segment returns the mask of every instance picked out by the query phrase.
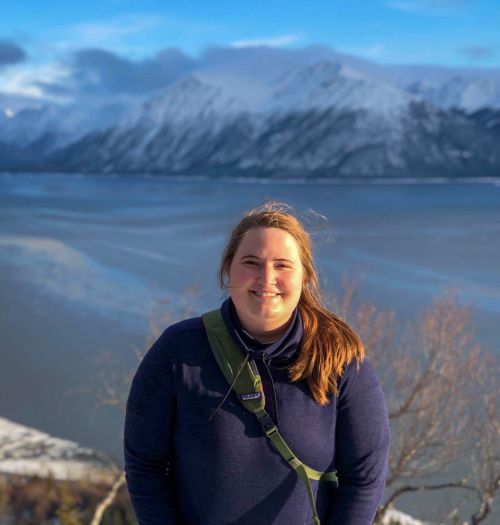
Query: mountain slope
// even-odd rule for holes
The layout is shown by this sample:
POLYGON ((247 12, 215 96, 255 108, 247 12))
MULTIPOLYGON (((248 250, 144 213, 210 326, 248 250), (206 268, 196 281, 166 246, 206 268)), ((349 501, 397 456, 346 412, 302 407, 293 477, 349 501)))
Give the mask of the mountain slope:
POLYGON ((444 109, 450 109, 455 108, 463 110, 467 113, 471 113, 485 108, 500 109, 500 80, 482 77, 474 78, 466 78, 457 76, 439 85, 421 81, 409 85, 407 89, 411 93, 417 95, 430 102, 437 107, 444 109))
POLYGON ((490 130, 500 138, 500 109, 496 110, 491 109, 487 108, 483 108, 469 115, 470 118, 478 123, 480 127, 486 128, 490 130))
POLYGON ((32 428, 21 425, 0 417, 0 473, 44 477, 51 476, 56 479, 63 480, 77 480, 85 478, 91 481, 99 481, 110 482, 115 478, 118 471, 113 462, 102 453, 83 447, 72 441, 56 438, 32 428))
MULTIPOLYGON (((480 174, 484 176, 500 173, 500 154, 496 135, 465 115, 444 111, 402 93, 393 93, 393 88, 375 84, 363 79, 330 77, 316 82, 309 82, 308 89, 294 89, 295 78, 285 83, 259 114, 246 112, 235 104, 221 114, 211 108, 223 105, 224 95, 218 92, 206 109, 201 107, 181 119, 169 117, 155 121, 148 116, 149 108, 134 123, 89 136, 60 151, 51 161, 67 171, 97 172, 198 173, 227 173, 236 171, 269 176, 322 176, 433 175, 446 176, 480 174), (379 102, 374 105, 364 95, 371 90, 379 94, 379 102), (297 91, 304 95, 300 101, 295 99, 297 91)), ((199 99, 203 88, 212 93, 212 87, 197 85, 199 99)), ((304 72, 304 79, 311 79, 310 72, 304 72)), ((168 106, 168 95, 161 100, 168 106)))
POLYGON ((114 173, 166 173, 231 174, 304 177, 359 176, 498 176, 500 172, 500 145, 496 125, 478 115, 476 109, 484 104, 500 104, 500 78, 447 77, 441 86, 424 79, 407 87, 389 81, 388 69, 363 61, 351 61, 358 69, 339 60, 339 56, 323 50, 319 61, 312 62, 313 52, 287 55, 287 66, 273 68, 257 63, 262 51, 211 54, 202 68, 176 80, 147 100, 139 99, 107 118, 95 107, 93 113, 86 113, 84 108, 68 108, 65 113, 53 108, 21 113, 10 119, 4 117, 0 123, 0 169, 49 169, 53 171, 114 173), (254 64, 263 75, 250 78, 249 64, 254 64))

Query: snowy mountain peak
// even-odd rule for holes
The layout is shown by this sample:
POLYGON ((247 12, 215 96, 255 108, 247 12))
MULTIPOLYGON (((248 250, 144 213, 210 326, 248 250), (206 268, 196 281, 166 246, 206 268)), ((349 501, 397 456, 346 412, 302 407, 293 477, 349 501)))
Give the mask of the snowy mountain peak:
POLYGON ((319 81, 327 82, 339 77, 358 79, 366 78, 363 74, 340 62, 325 60, 303 67, 295 69, 286 75, 283 80, 285 84, 291 81, 305 82, 312 77, 319 81))
POLYGON ((219 118, 238 113, 246 109, 244 105, 233 97, 227 95, 221 87, 214 86, 191 75, 175 82, 141 106, 138 112, 128 124, 140 123, 149 125, 178 124, 195 119, 219 118))
MULTIPOLYGON (((107 107, 90 97, 70 106, 18 113, 10 119, 0 112, 0 170, 42 169, 107 173, 175 173, 200 172, 217 173, 227 170, 268 175, 333 176, 422 175, 497 176, 500 163, 496 106, 500 107, 500 74, 478 70, 383 66, 333 52, 311 48, 298 54, 260 48, 246 52, 224 50, 210 53, 172 76, 161 90, 125 99, 115 96, 107 107), (473 110, 486 105, 489 109, 478 114, 473 110), (466 109, 466 116, 453 108, 466 109)), ((10 107, 11 99, 1 99, 2 107, 10 107)))
POLYGON ((112 461, 103 454, 94 450, 82 447, 71 441, 53 437, 48 434, 26 426, 21 425, 0 417, 0 473, 45 477, 51 476, 57 479, 80 479, 84 477, 97 480, 109 481, 116 475, 117 470, 112 461))
POLYGON ((281 80, 278 88, 269 104, 269 110, 277 110, 281 112, 293 109, 304 111, 314 109, 324 110, 331 108, 338 110, 365 110, 378 114, 394 113, 406 107, 414 99, 413 95, 407 93, 391 85, 370 79, 343 64, 329 61, 324 61, 294 71, 281 80))

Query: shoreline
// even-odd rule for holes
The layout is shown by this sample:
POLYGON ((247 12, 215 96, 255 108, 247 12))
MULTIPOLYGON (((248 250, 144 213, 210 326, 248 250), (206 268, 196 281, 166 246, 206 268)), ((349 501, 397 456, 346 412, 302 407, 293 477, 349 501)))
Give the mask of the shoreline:
POLYGON ((298 177, 282 177, 226 176, 200 175, 159 174, 145 173, 136 174, 126 173, 78 173, 46 172, 22 172, 0 171, 0 177, 16 178, 21 177, 73 177, 77 179, 118 180, 116 179, 131 180, 160 181, 173 182, 204 182, 271 185, 275 184, 308 186, 315 185, 352 185, 356 186, 369 185, 430 185, 491 184, 495 186, 500 186, 500 177, 475 177, 471 176, 443 177, 432 176, 426 177, 418 177, 414 176, 400 177, 373 176, 369 177, 320 177, 316 178, 298 177))

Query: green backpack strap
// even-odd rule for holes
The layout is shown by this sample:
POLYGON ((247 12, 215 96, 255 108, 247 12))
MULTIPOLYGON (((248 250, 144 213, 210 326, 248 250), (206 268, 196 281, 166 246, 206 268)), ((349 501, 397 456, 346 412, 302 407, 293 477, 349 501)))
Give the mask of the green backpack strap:
POLYGON ((301 462, 285 442, 278 429, 265 409, 265 398, 261 378, 254 362, 249 360, 248 356, 238 347, 225 326, 219 309, 204 314, 202 317, 206 330, 211 349, 222 373, 244 407, 256 416, 264 433, 269 439, 276 450, 303 481, 307 492, 315 524, 320 525, 320 521, 316 509, 314 494, 309 480, 329 481, 338 484, 336 471, 322 472, 311 468, 301 462))

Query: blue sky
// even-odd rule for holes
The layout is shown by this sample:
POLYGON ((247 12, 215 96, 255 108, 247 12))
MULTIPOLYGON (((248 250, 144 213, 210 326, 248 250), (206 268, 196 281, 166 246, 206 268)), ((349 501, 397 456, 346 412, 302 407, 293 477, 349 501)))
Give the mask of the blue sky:
POLYGON ((175 47, 192 56, 198 56, 204 49, 214 46, 242 47, 260 44, 287 48, 321 44, 382 63, 417 64, 432 64, 456 66, 500 67, 500 2, 496 0, 287 0, 216 0, 196 1, 120 0, 52 1, 26 0, 14 6, 4 0, 0 25, 0 91, 23 91, 34 76, 47 82, 62 74, 61 66, 76 50, 92 48, 105 49, 130 60, 141 60, 153 56, 162 49, 175 47))

